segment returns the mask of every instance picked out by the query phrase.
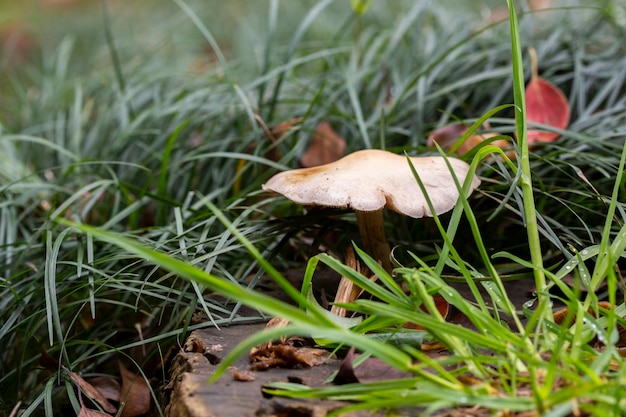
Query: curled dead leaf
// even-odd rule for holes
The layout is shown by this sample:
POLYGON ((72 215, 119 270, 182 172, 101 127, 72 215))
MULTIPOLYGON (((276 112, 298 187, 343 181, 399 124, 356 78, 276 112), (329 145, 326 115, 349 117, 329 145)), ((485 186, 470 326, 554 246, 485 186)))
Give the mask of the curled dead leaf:
POLYGON ((109 413, 114 414, 117 412, 117 408, 110 403, 104 396, 101 391, 85 380, 80 376, 74 372, 69 371, 68 374, 72 379, 80 388, 85 394, 100 405, 102 409, 109 413))
POLYGON ((90 384, 100 392, 107 400, 112 401, 119 403, 120 399, 120 394, 121 386, 118 380, 110 376, 99 376, 97 377, 90 378, 86 381, 90 384))

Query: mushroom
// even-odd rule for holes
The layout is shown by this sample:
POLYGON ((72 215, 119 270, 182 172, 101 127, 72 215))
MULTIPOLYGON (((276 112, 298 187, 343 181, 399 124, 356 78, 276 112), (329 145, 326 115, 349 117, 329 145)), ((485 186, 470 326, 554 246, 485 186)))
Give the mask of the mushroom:
MULTIPOLYGON (((299 204, 335 207, 348 207, 354 210, 364 250, 381 264, 388 271, 392 271, 392 265, 389 257, 391 250, 384 231, 383 209, 385 206, 394 211, 415 218, 433 215, 405 157, 381 150, 361 150, 348 155, 334 162, 324 165, 281 172, 272 177, 262 186, 263 190, 276 192, 299 204)), ((409 157, 427 192, 436 213, 443 214, 453 208, 459 198, 459 194, 451 173, 443 157, 409 157)), ((460 159, 447 158, 458 181, 463 182, 469 170, 469 165, 460 159)), ((475 176, 471 182, 470 193, 481 183, 475 176)))

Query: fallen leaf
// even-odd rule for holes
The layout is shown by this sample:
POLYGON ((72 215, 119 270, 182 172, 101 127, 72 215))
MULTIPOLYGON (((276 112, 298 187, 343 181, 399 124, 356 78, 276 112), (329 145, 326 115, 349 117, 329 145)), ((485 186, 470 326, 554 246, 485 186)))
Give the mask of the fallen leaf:
POLYGON ((64 366, 60 365, 58 361, 49 354, 43 346, 40 349, 41 355, 39 361, 39 365, 49 370, 55 371, 61 369, 66 372, 69 377, 74 381, 81 391, 85 393, 89 398, 96 402, 107 412, 113 414, 117 413, 117 408, 108 401, 110 399, 117 401, 119 400, 119 396, 111 398, 106 396, 100 389, 96 387, 76 373, 70 370, 64 366))
MULTIPOLYGON (((571 312, 570 307, 566 307, 558 310, 553 313, 553 319, 556 324, 561 325, 566 325, 570 326, 574 318, 575 312, 571 312)), ((623 326, 619 325, 617 329, 618 333, 618 339, 615 343, 617 347, 621 347, 622 348, 626 346, 626 330, 623 326)), ((611 310, 612 308, 610 303, 606 301, 601 301, 597 303, 599 307, 606 310, 611 310)), ((594 310, 590 308, 588 311, 592 316, 596 317, 594 310)))
POLYGON ((120 399, 120 394, 121 388, 120 384, 118 380, 110 376, 99 376, 97 377, 90 378, 86 381, 97 389, 107 400, 112 401, 119 403, 120 399))
POLYGON ((38 362, 39 366, 52 371, 57 371, 61 367, 57 359, 51 356, 42 345, 40 348, 40 357, 38 362))
POLYGON ((104 413, 97 410, 90 409, 84 406, 81 406, 81 408, 77 416, 78 417, 111 417, 110 414, 104 413))
POLYGON ((302 121, 302 117, 298 117, 296 118, 289 119, 272 126, 269 129, 269 135, 272 142, 277 139, 278 139, 291 130, 296 128, 296 125, 302 121))
MULTIPOLYGON (((433 300, 437 309, 439 313, 444 319, 448 316, 449 310, 449 304, 442 296, 438 295, 434 295, 433 300)), ((425 330, 422 326, 417 323, 409 322, 406 322, 403 327, 408 329, 421 330, 425 330)), ((422 304, 421 309, 425 312, 427 312, 426 308, 422 304)))
MULTIPOLYGON (((554 322, 560 325, 564 323, 567 316, 570 311, 569 307, 565 307, 553 313, 553 318, 554 322)), ((598 302, 598 307, 608 310, 611 310, 611 306, 609 302, 603 301, 598 302)), ((595 313, 594 313, 593 309, 589 308, 588 313, 595 317, 595 313)))
POLYGON ((328 122, 323 121, 319 123, 313 133, 308 147, 302 156, 300 162, 301 166, 305 168, 322 165, 329 163, 334 162, 344 156, 346 146, 345 139, 336 133, 328 122))
MULTIPOLYGON (((501 136, 501 134, 493 132, 488 133, 472 135, 465 140, 457 149, 455 153, 459 155, 463 155, 471 151, 475 147, 484 141, 493 138, 497 136, 501 136)), ((508 140, 500 139, 498 140, 493 140, 490 144, 498 147, 502 149, 511 149, 512 147, 508 140)), ((509 158, 514 158, 515 156, 514 152, 505 152, 509 158)))
POLYGON ((121 363, 119 363, 119 369, 122 381, 122 385, 120 393, 120 401, 121 417, 136 417, 147 413, 150 408, 151 400, 150 389, 145 379, 141 376, 130 371, 121 363))
POLYGON ((463 136, 469 129, 465 124, 460 123, 456 123, 436 129, 430 133, 427 139, 427 146, 431 147, 435 146, 435 142, 444 149, 451 149, 459 138, 463 136))
MULTIPOLYGON (((563 92, 556 86, 550 82, 538 76, 536 51, 532 48, 528 48, 531 59, 531 64, 532 74, 530 82, 527 84, 525 92, 526 104, 526 116, 529 123, 536 123, 551 126, 560 129, 564 129, 569 125, 570 109, 568 101, 563 92)), ((559 133, 532 129, 534 130, 528 130, 528 143, 531 144, 539 142, 549 142, 553 141, 561 135, 559 133)))
POLYGON ((99 390, 80 376, 74 372, 68 371, 68 374, 72 379, 80 388, 87 396, 96 402, 107 412, 113 414, 117 413, 117 408, 110 403, 105 397, 100 390, 99 390))
MULTIPOLYGON (((455 149, 459 140, 469 129, 465 124, 457 123, 434 130, 427 139, 427 146, 434 146, 436 142, 442 149, 448 151, 454 149, 454 153, 461 156, 467 153, 484 141, 501 135, 499 133, 491 132, 471 135, 455 149)), ((505 150, 512 148, 511 144, 507 140, 501 139, 499 140, 493 140, 491 144, 505 150)), ((507 156, 510 158, 514 157, 514 152, 507 152, 507 156)))

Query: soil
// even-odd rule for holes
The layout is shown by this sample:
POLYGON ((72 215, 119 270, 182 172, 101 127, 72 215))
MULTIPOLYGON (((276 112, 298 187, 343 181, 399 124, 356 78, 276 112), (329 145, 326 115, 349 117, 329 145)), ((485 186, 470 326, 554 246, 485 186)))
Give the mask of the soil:
MULTIPOLYGON (((323 417, 333 410, 349 405, 343 402, 320 400, 300 400, 265 396, 262 389, 266 384, 274 382, 296 382, 311 386, 321 386, 328 383, 328 378, 339 368, 340 360, 333 358, 320 366, 291 369, 274 368, 249 374, 250 361, 247 355, 238 359, 229 373, 222 376, 217 382, 209 384, 208 379, 212 375, 221 359, 240 341, 264 328, 265 323, 229 326, 219 329, 213 327, 194 331, 188 337, 185 344, 175 355, 167 371, 168 378, 159 389, 160 395, 165 401, 165 417, 275 417, 323 417), (245 382, 236 379, 252 374, 253 380, 245 382)), ((521 309, 522 304, 531 298, 533 278, 506 282, 508 293, 515 296, 514 303, 521 309)), ((315 287, 322 290, 318 296, 323 297, 324 288, 335 288, 339 279, 331 273, 317 274, 315 287)), ((350 417, 389 416, 390 410, 374 411, 357 411, 341 414, 350 417)), ((467 320, 456 311, 452 310, 448 318, 452 322, 470 326, 467 320)), ((393 415, 420 415, 420 409, 393 410, 393 415)), ((457 284, 457 289, 471 299, 471 294, 465 285, 457 284)), ((288 275, 296 282, 300 272, 296 271, 288 275)), ((284 298, 276 292, 277 298, 284 298)))

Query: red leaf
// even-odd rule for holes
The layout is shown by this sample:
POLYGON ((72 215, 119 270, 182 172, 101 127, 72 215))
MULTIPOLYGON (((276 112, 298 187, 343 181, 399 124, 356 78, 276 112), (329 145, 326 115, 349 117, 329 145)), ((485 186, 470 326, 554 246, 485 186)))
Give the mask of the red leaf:
MULTIPOLYGON (((449 304, 442 296, 438 295, 434 295, 433 300, 438 311, 443 318, 447 318, 449 311, 449 304)), ((424 330, 424 328, 416 323, 408 322, 403 325, 404 328, 419 330, 424 330)), ((426 308, 422 305, 421 309, 426 312, 427 312, 426 308)))
MULTIPOLYGON (((560 129, 564 129, 569 125, 570 111, 568 100, 560 89, 550 82, 538 76, 537 73, 536 54, 533 48, 529 48, 529 52, 531 56, 532 77, 525 90, 526 104, 526 114, 528 122, 542 124, 554 127, 560 129)), ((553 141, 560 136, 558 133, 538 130, 528 130, 528 144, 539 142, 549 142, 553 141)))

